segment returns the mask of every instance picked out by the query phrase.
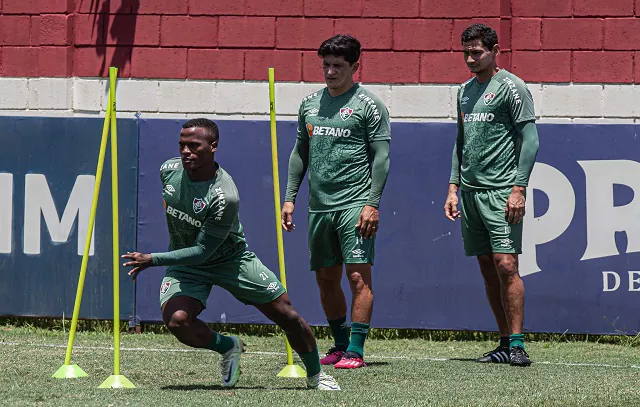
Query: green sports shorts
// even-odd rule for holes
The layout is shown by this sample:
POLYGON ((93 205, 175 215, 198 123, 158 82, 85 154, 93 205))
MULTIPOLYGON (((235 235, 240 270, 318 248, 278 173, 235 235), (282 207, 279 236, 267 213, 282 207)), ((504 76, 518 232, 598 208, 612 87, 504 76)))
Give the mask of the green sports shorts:
POLYGON ((172 297, 181 296, 186 296, 197 299, 205 307, 213 285, 217 285, 231 293, 235 298, 246 304, 263 304, 268 303, 278 298, 286 291, 274 274, 263 264, 253 252, 245 251, 229 262, 217 264, 208 269, 193 268, 188 266, 174 266, 168 267, 160 288, 160 306, 172 297))
POLYGON ((310 269, 315 271, 321 268, 328 267, 339 264, 369 264, 373 265, 375 237, 364 240, 360 235, 359 229, 355 228, 362 210, 364 206, 360 206, 331 212, 309 212, 309 229, 308 240, 310 255, 310 269))
POLYGON ((507 201, 512 189, 512 187, 499 189, 470 191, 461 191, 461 206, 462 232, 465 254, 469 256, 475 256, 492 253, 513 253, 518 254, 522 253, 522 222, 515 224, 508 224, 505 210, 507 201))

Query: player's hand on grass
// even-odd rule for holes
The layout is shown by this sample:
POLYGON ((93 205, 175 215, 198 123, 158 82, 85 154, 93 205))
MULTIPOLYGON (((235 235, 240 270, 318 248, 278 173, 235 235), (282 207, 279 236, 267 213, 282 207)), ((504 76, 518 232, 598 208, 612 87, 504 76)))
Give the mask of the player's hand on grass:
POLYGON ((448 195, 444 206, 445 216, 450 220, 455 222, 455 218, 460 218, 460 212, 457 208, 459 201, 457 190, 458 189, 457 185, 450 185, 448 195))
POLYGON ((512 191, 507 201, 506 210, 506 214, 508 223, 512 224, 516 224, 521 222, 525 214, 525 198, 524 194, 525 190, 525 187, 514 186, 512 191))
POLYGON ((295 206, 293 202, 284 202, 281 213, 281 223, 284 230, 288 232, 295 230, 295 225, 292 219, 294 211, 295 206))
POLYGON ((361 238, 362 237, 365 239, 372 237, 376 234, 379 226, 379 213, 377 208, 370 206, 365 206, 362 210, 355 228, 359 229, 361 238))
POLYGON ((151 254, 144 254, 136 252, 128 252, 120 257, 126 259, 130 259, 130 261, 123 263, 123 266, 128 267, 130 266, 133 267, 128 273, 129 276, 133 276, 134 281, 139 273, 143 270, 147 268, 152 266, 152 258, 151 254))

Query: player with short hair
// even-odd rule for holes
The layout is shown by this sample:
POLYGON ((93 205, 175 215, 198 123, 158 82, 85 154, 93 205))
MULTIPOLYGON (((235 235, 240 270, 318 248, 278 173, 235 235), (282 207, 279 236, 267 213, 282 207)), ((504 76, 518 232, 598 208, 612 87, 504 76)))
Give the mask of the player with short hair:
POLYGON ((358 69, 361 50, 359 41, 354 37, 340 34, 326 40, 319 47, 318 56, 322 58, 326 87, 304 98, 299 107, 297 138, 289 160, 288 182, 285 200, 282 210, 282 226, 288 233, 295 229, 292 218, 296 196, 305 173, 309 170, 309 232, 310 268, 315 271, 322 305, 333 335, 335 343, 320 363, 340 368, 358 368, 364 366, 364 343, 369 330, 373 306, 371 268, 374 261, 374 242, 379 223, 378 208, 389 170, 390 128, 388 110, 378 97, 354 81, 353 76, 358 69), (341 284, 344 262, 352 294, 351 336, 346 322, 347 306, 341 284))
POLYGON ((160 290, 163 321, 180 342, 195 348, 206 348, 220 353, 223 387, 234 387, 240 375, 239 360, 244 348, 244 342, 236 336, 227 336, 211 331, 203 321, 197 318, 204 308, 213 285, 218 285, 228 291, 243 303, 253 305, 284 330, 292 347, 300 356, 307 370, 307 387, 324 390, 341 390, 334 378, 322 372, 315 338, 306 322, 294 309, 284 288, 271 271, 249 250, 239 217, 239 194, 233 179, 214 159, 219 144, 219 130, 215 123, 206 119, 192 119, 183 124, 179 140, 180 157, 170 159, 161 166, 160 173, 163 186, 163 198, 170 238, 169 252, 145 254, 136 252, 123 255, 128 261, 123 265, 133 267, 129 273, 135 279, 142 270, 154 266, 168 266, 160 290))
POLYGON ((525 211, 526 188, 536 159, 539 145, 532 97, 525 83, 512 73, 497 66, 497 59, 500 49, 496 32, 486 25, 473 24, 462 33, 461 39, 465 62, 475 77, 462 84, 457 96, 458 128, 456 143, 453 152, 449 191, 444 208, 446 217, 453 221, 461 215, 464 247, 466 256, 477 256, 485 283, 486 293, 497 323, 501 338, 499 347, 477 360, 481 362, 506 363, 517 366, 528 366, 531 362, 525 350, 523 329, 524 307, 524 287, 518 271, 518 256, 521 252, 522 222, 525 211), (461 211, 457 210, 459 188, 461 200, 461 211))

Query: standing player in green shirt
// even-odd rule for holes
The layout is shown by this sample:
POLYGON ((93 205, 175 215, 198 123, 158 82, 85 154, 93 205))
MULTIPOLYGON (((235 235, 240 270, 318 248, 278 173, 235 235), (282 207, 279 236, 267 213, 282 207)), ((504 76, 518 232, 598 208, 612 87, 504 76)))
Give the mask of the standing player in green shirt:
POLYGON ((300 356, 307 370, 307 387, 323 390, 341 390, 335 380, 321 370, 316 342, 310 328, 294 309, 284 288, 270 270, 249 250, 239 218, 239 195, 233 179, 213 158, 218 147, 219 133, 217 125, 208 119, 194 119, 183 124, 179 140, 180 157, 168 160, 159 168, 163 185, 163 198, 170 238, 169 252, 148 254, 128 253, 121 257, 131 260, 123 264, 134 268, 128 273, 135 278, 144 269, 154 266, 168 266, 160 288, 160 302, 164 322, 177 339, 188 346, 210 349, 222 354, 221 363, 223 386, 234 387, 240 375, 239 360, 245 344, 237 336, 226 336, 211 331, 203 321, 196 318, 204 309, 213 284, 222 287, 243 303, 253 305, 284 330, 292 347, 300 356))
POLYGON ((524 287, 518 271, 518 256, 521 252, 522 230, 522 219, 524 215, 526 189, 537 154, 539 144, 532 97, 524 82, 511 73, 496 66, 499 49, 497 33, 487 25, 473 24, 464 31, 461 38, 465 61, 475 77, 462 84, 457 96, 458 132, 452 158, 452 167, 448 195, 444 208, 446 217, 453 221, 461 215, 465 255, 477 257, 485 283, 486 293, 497 323, 501 338, 499 347, 477 360, 481 362, 506 363, 517 366, 527 366, 531 363, 525 349, 522 331, 524 312, 524 287), (458 189, 461 190, 461 212, 458 211, 458 189))
POLYGON ((379 221, 378 208, 389 168, 390 125, 387 108, 375 95, 354 82, 353 76, 359 67, 360 42, 348 35, 337 35, 321 43, 317 54, 322 58, 326 87, 304 98, 300 106, 298 118, 297 140, 290 157, 287 191, 282 211, 282 227, 289 232, 295 229, 292 219, 295 200, 302 180, 308 169, 309 195, 309 232, 310 268, 315 271, 322 305, 336 342, 320 363, 340 368, 352 369, 364 366, 364 343, 369 330, 373 305, 371 268, 374 261, 374 243, 379 221), (352 294, 351 337, 346 323, 347 305, 341 284, 344 263, 352 294))

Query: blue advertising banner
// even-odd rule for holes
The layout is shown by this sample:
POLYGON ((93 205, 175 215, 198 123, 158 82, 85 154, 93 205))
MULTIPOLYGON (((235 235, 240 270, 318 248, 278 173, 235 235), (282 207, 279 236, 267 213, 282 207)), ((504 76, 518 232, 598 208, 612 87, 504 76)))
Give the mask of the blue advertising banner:
MULTIPOLYGON (((525 330, 539 332, 602 333, 633 332, 640 331, 640 317, 633 306, 640 295, 640 197, 640 140, 637 135, 639 127, 634 125, 547 125, 538 125, 541 147, 529 188, 520 269, 526 292, 525 330)), ((376 242, 376 263, 373 270, 375 303, 372 327, 462 330, 495 330, 495 322, 485 297, 483 281, 476 260, 464 256, 459 222, 451 223, 443 215, 456 125, 432 123, 393 123, 392 128, 391 170, 380 208, 381 227, 376 242)), ((267 121, 219 121, 221 139, 216 159, 233 177, 239 189, 241 202, 240 215, 250 248, 278 275, 269 128, 267 121)), ((163 210, 159 169, 164 160, 179 155, 177 144, 181 121, 151 119, 140 122, 140 160, 138 218, 138 249, 144 252, 165 251, 169 243, 163 210)), ((306 179, 299 195, 294 219, 297 230, 284 236, 288 288, 293 304, 308 322, 315 325, 326 324, 313 273, 309 271, 307 239, 306 179)), ((214 287, 202 319, 208 322, 259 323, 268 322, 255 308, 243 305, 221 289, 214 287)), ((137 305, 138 315, 144 321, 161 321, 158 299, 163 269, 148 269, 139 277, 137 305)), ((278 126, 280 186, 284 196, 288 157, 295 139, 295 122, 279 122, 278 126)), ((345 277, 343 285, 350 299, 345 277)))
MULTIPOLYGON (((0 117, 0 240, 0 315, 66 317, 71 319, 89 219, 103 123, 101 118, 64 118, 0 117)), ((113 306, 111 168, 111 154, 107 153, 80 315, 81 318, 112 319, 113 306)), ((135 250, 137 183, 138 128, 135 120, 118 119, 119 145, 119 190, 120 240, 121 250, 135 250)), ((133 311, 133 285, 125 279, 121 285, 121 318, 128 319, 133 311)))

